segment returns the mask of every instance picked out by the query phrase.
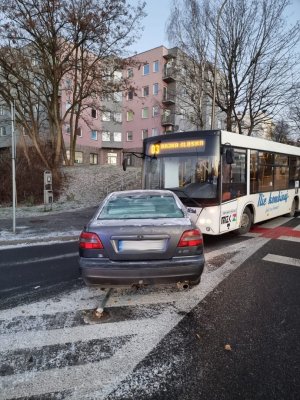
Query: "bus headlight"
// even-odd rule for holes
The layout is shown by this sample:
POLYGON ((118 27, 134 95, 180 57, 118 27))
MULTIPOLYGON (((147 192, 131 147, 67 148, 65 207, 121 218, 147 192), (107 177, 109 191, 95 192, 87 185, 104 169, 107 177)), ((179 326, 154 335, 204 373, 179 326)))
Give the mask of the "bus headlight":
POLYGON ((201 218, 199 221, 201 225, 206 225, 206 224, 210 225, 212 222, 212 220, 208 218, 204 219, 206 218, 201 218))

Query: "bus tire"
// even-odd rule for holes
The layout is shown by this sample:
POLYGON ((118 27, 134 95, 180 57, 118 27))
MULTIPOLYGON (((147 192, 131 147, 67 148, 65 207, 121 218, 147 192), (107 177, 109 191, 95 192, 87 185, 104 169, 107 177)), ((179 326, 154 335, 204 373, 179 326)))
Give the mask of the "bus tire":
POLYGON ((248 233, 252 225, 253 217, 253 216, 249 208, 247 207, 246 207, 243 212, 241 219, 241 223, 240 228, 237 229, 237 234, 242 235, 248 233))
POLYGON ((295 216, 296 208, 296 202, 294 198, 292 203, 290 212, 287 214, 285 215, 288 217, 293 217, 295 216))

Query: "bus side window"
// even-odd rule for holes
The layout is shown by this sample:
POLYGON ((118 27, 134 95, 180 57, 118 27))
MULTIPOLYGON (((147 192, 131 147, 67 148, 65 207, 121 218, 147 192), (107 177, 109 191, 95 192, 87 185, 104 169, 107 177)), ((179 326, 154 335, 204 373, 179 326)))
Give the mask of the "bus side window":
POLYGON ((246 183, 246 150, 238 149, 234 148, 234 164, 227 164, 225 157, 223 153, 222 160, 222 200, 225 201, 236 198, 241 196, 246 195, 247 186, 246 183))
POLYGON ((250 194, 254 194, 258 192, 258 179, 257 175, 258 169, 258 151, 254 150, 251 150, 250 155, 250 194))

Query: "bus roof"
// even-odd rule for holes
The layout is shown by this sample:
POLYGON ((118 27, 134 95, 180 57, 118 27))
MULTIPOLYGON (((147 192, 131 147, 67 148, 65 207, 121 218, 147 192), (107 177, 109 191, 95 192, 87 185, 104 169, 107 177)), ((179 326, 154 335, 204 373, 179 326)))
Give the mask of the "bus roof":
POLYGON ((273 141, 255 137, 251 136, 242 135, 226 131, 221 131, 221 144, 229 144, 235 147, 247 148, 255 150, 269 151, 273 152, 300 156, 300 147, 285 144, 278 142, 273 141))
POLYGON ((263 151, 268 151, 285 154, 300 156, 300 147, 285 144, 251 136, 242 135, 235 133, 230 132, 223 130, 206 130, 202 131, 191 131, 170 133, 144 139, 145 144, 149 142, 174 139, 175 140, 182 139, 186 135, 190 138, 196 138, 198 134, 200 137, 210 136, 220 136, 221 140, 221 144, 230 146, 263 151))

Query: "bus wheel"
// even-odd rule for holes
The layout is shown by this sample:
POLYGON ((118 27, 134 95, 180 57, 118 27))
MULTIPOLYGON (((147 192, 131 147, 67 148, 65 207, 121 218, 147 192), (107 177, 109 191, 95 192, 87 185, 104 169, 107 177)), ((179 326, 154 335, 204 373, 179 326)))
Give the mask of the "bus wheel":
POLYGON ((251 227, 253 218, 252 214, 248 207, 246 207, 243 212, 241 219, 241 224, 239 229, 237 229, 237 233, 240 235, 247 233, 248 233, 251 227))
POLYGON ((296 208, 296 203, 295 198, 292 203, 290 212, 287 214, 285 215, 288 217, 293 217, 295 216, 296 208))

